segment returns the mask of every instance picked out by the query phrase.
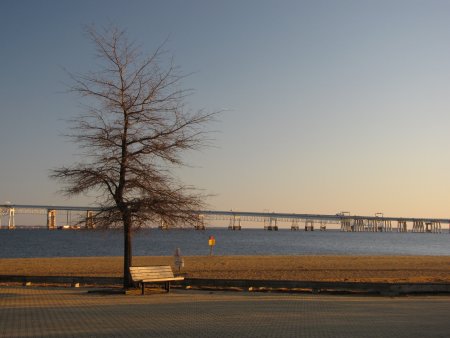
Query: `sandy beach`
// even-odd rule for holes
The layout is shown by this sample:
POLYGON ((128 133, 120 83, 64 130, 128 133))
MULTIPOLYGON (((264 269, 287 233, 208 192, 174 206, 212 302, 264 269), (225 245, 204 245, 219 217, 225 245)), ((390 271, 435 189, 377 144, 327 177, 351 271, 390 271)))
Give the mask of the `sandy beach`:
MULTIPOLYGON (((181 272, 187 276, 193 278, 242 279, 285 280, 316 281, 353 281, 376 282, 450 282, 450 256, 189 256, 184 257, 185 265, 181 272)), ((0 275, 45 276, 122 276, 122 257, 84 257, 82 258, 43 258, 21 259, 0 259, 0 275)), ((133 265, 174 265, 174 257, 133 257, 133 265)))

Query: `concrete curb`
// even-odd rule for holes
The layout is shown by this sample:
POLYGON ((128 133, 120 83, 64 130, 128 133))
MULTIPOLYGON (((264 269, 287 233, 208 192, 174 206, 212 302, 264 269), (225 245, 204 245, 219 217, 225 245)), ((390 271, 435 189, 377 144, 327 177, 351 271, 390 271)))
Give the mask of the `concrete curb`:
POLYGON ((421 294, 450 294, 450 283, 376 283, 354 282, 331 282, 309 281, 290 281, 268 280, 226 280, 186 278, 182 283, 183 286, 215 287, 222 288, 240 288, 257 291, 268 291, 264 289, 270 289, 284 291, 305 291, 315 293, 325 292, 332 293, 364 293, 369 294, 392 295, 421 294))
MULTIPOLYGON (((204 288, 229 289, 238 289, 252 291, 270 291, 328 293, 354 293, 388 295, 429 294, 450 294, 450 283, 377 283, 355 282, 333 282, 311 281, 271 280, 254 280, 220 279, 186 278, 182 281, 173 283, 174 286, 204 288)), ((123 281, 122 277, 100 277, 78 276, 29 276, 7 275, 0 275, 0 282, 5 283, 21 283, 24 285, 53 283, 55 284, 86 285, 122 285, 123 281)))
POLYGON ((0 275, 0 282, 7 282, 24 283, 22 284, 31 283, 44 283, 67 284, 81 284, 104 285, 118 285, 123 283, 123 279, 120 277, 101 277, 79 276, 30 276, 8 275, 0 275))

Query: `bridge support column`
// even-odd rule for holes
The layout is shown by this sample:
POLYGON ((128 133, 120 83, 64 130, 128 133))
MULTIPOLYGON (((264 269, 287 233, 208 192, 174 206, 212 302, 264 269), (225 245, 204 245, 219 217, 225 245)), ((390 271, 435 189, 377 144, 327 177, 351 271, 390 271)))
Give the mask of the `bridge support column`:
POLYGON ((351 223, 350 219, 341 219, 341 231, 346 232, 351 231, 351 223))
MULTIPOLYGON (((278 231, 277 219, 275 218, 269 218, 267 223, 266 223, 266 219, 264 220, 264 224, 267 224, 269 225, 264 225, 264 230, 274 231, 278 231)), ((294 224, 291 228, 291 230, 299 230, 293 228, 294 224)))
POLYGON ((14 229, 15 227, 15 210, 14 208, 10 208, 9 211, 8 225, 8 229, 14 229))
POLYGON ((391 220, 385 220, 384 223, 385 231, 390 232, 392 231, 392 224, 391 220))
POLYGON ((356 221, 355 219, 354 230, 354 231, 359 232, 364 231, 364 219, 357 219, 356 221))
POLYGON ((204 219, 204 215, 198 215, 198 217, 197 224, 194 226, 195 230, 204 230, 206 229, 204 219))
POLYGON ((86 229, 93 229, 95 228, 94 215, 93 211, 88 210, 87 212, 86 210, 86 218, 85 225, 86 229))
POLYGON ((424 226, 424 222, 422 221, 414 221, 413 223, 413 227, 412 232, 424 232, 425 230, 424 226))
POLYGON ((291 230, 298 231, 299 229, 299 224, 298 226, 299 220, 297 219, 293 219, 292 221, 291 230))
POLYGON ((229 230, 241 230, 241 221, 240 217, 236 217, 234 214, 232 218, 230 218, 230 223, 228 227, 229 230))
POLYGON ((376 219, 375 224, 376 222, 374 231, 377 232, 383 232, 384 230, 384 228, 385 224, 383 220, 377 220, 376 219))
POLYGON ((434 229, 435 231, 433 232, 437 233, 441 233, 442 231, 441 223, 439 222, 433 222, 434 224, 434 229))
POLYGON ((373 219, 372 222, 371 230, 369 231, 374 232, 378 232, 379 221, 375 219, 373 219))
POLYGON ((375 223, 374 226, 375 226, 374 229, 375 232, 380 232, 385 231, 385 225, 386 225, 384 220, 382 219, 376 219, 379 218, 383 218, 384 214, 380 212, 379 212, 375 214, 375 218, 376 218, 374 222, 375 223))
POLYGON ((399 221, 401 220, 397 221, 397 232, 407 232, 407 225, 406 221, 399 221))
POLYGON ((436 233, 440 233, 441 231, 441 227, 440 222, 436 222, 432 221, 433 222, 426 222, 425 225, 425 232, 436 233))
POLYGON ((47 228, 48 230, 52 230, 56 229, 56 210, 48 210, 47 213, 47 228))
POLYGON ((311 230, 309 231, 314 231, 314 221, 312 220, 305 220, 305 231, 311 230))
POLYGON ((369 231, 370 222, 372 222, 368 219, 366 219, 364 223, 364 225, 362 231, 365 232, 369 231))
POLYGON ((370 219, 369 218, 367 225, 367 226, 365 231, 370 232, 372 232, 374 228, 374 222, 375 224, 374 220, 370 219))
POLYGON ((269 225, 267 226, 267 230, 272 231, 278 231, 277 219, 275 218, 270 218, 269 221, 269 225))

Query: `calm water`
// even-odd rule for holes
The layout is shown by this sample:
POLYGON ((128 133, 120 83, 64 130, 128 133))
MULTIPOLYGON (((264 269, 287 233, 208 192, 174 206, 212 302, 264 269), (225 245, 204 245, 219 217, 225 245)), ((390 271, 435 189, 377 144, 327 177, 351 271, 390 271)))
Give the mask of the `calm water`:
MULTIPOLYGON (((440 234, 422 233, 345 233, 337 231, 313 232, 282 230, 275 232, 256 229, 247 229, 240 231, 232 231, 225 229, 212 229, 204 231, 184 230, 163 231, 156 229, 146 229, 135 233, 133 239, 133 255, 173 255, 176 248, 180 248, 183 255, 209 255, 208 239, 211 234, 217 239, 213 254, 220 255, 450 255, 450 235, 447 230, 440 234)), ((12 231, 0 229, 0 258, 57 257, 100 256, 121 256, 123 252, 122 232, 114 230, 104 231, 84 230, 72 231, 68 230, 58 231, 18 229, 12 231)))

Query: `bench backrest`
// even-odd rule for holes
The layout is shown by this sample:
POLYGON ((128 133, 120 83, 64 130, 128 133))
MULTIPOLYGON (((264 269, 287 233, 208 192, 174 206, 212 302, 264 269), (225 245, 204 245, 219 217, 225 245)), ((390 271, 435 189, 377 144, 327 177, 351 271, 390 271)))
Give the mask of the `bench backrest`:
POLYGON ((137 281, 141 280, 158 279, 171 278, 175 278, 171 267, 169 266, 135 266, 130 268, 130 272, 133 280, 137 281))

